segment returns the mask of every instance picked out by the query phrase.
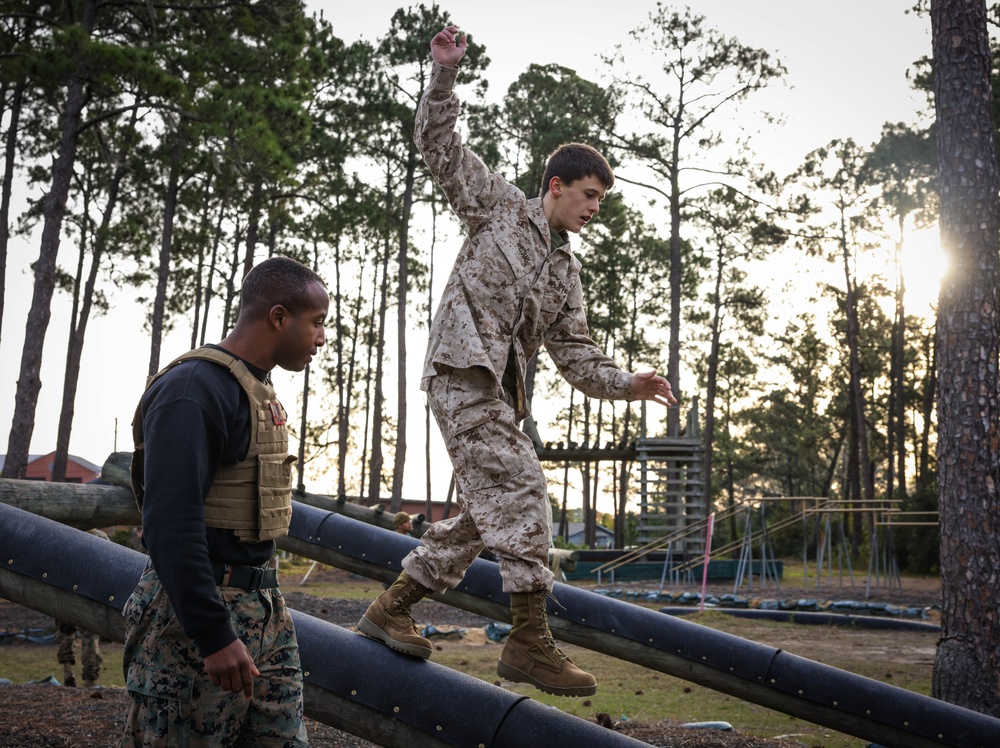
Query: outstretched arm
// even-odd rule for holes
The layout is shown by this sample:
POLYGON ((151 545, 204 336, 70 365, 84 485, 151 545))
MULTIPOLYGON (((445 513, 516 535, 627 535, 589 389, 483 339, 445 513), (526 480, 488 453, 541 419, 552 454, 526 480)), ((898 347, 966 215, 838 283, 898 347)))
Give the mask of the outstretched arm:
POLYGON ((435 35, 431 41, 431 51, 433 60, 442 66, 456 68, 466 52, 467 44, 467 34, 460 33, 457 26, 449 25, 435 35))
POLYGON ((673 394, 669 383, 665 378, 656 375, 655 369, 637 373, 632 376, 631 387, 633 393, 637 399, 652 400, 666 406, 676 404, 677 400, 673 394))

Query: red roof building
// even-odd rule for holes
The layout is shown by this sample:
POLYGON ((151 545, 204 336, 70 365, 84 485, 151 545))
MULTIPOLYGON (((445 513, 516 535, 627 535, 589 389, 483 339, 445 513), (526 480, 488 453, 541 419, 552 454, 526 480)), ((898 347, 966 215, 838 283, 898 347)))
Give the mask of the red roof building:
MULTIPOLYGON (((99 477, 101 473, 101 467, 74 455, 68 455, 65 482, 76 483, 87 483, 99 477)), ((29 455, 25 471, 25 479, 29 480, 52 481, 52 466, 54 459, 54 451, 44 455, 29 455)), ((5 455, 0 455, 0 468, 1 470, 5 459, 5 455)))

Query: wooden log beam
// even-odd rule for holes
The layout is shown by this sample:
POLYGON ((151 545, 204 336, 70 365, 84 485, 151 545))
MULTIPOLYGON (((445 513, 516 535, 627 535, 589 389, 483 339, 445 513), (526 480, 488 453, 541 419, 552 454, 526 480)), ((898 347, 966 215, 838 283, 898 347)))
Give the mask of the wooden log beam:
MULTIPOLYGON (((127 471, 121 469, 122 460, 119 456, 128 453, 115 453, 103 467, 102 477, 113 485, 61 483, 0 478, 0 502, 78 529, 86 530, 121 525, 138 525, 142 520, 130 487, 127 471)), ((329 497, 297 493, 293 495, 296 500, 332 512, 387 529, 392 529, 392 519, 376 509, 338 501, 329 497)), ((557 557, 561 569, 571 572, 575 569, 579 553, 566 549, 550 549, 550 563, 554 563, 557 557)), ((279 542, 279 546, 300 556, 307 554, 286 548, 279 542)), ((327 563, 324 559, 306 556, 327 563)))
MULTIPOLYGON (((101 528, 116 525, 135 525, 141 523, 141 517, 132 493, 129 468, 131 453, 115 452, 103 464, 101 477, 108 485, 94 483, 82 484, 33 481, 0 478, 0 502, 81 529, 101 528)), ((297 501, 387 529, 393 529, 392 516, 386 516, 383 506, 365 507, 319 495, 297 492, 292 497, 297 501)), ((420 535, 426 527, 422 515, 418 515, 413 525, 420 535)))
POLYGON ((450 744, 437 740, 414 727, 365 705, 339 696, 336 693, 306 681, 304 691, 304 710, 306 715, 316 721, 357 736, 381 746, 401 746, 419 748, 447 748, 450 744))
POLYGON ((61 483, 0 478, 0 502, 78 529, 86 530, 117 525, 135 525, 142 521, 131 490, 113 485, 61 483))
MULTIPOLYGON (((327 496, 296 491, 293 494, 293 499, 318 508, 390 530, 394 529, 393 524, 393 516, 386 513, 383 505, 368 507, 327 496)), ((115 452, 110 455, 102 467, 102 479, 114 485, 131 489, 130 467, 131 452, 115 452)), ((424 515, 420 514, 413 517, 414 535, 419 537, 429 525, 424 522, 424 515)))
POLYGON ((125 622, 120 609, 51 585, 41 580, 0 567, 0 597, 53 617, 71 621, 81 628, 117 642, 124 642, 125 632, 125 622))

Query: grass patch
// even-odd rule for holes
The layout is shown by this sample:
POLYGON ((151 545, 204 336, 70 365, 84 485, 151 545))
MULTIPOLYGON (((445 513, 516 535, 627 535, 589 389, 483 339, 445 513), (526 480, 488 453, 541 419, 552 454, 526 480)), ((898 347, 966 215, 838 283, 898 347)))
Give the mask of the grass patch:
MULTIPOLYGON (((586 698, 564 698, 544 694, 529 686, 500 681, 494 669, 502 646, 488 640, 482 644, 471 644, 463 641, 436 640, 432 660, 436 663, 529 697, 570 714, 590 719, 603 712, 615 720, 654 723, 667 719, 673 722, 724 721, 731 723, 743 734, 766 738, 789 736, 805 745, 829 748, 857 748, 865 743, 858 738, 842 734, 671 676, 571 645, 562 644, 564 651, 580 666, 595 674, 599 683, 597 695, 586 698)), ((0 647, 0 675, 18 684, 53 676, 62 681, 62 666, 56 662, 56 646, 50 645, 12 644, 0 647)), ((123 686, 121 644, 106 642, 102 644, 104 666, 99 683, 105 686, 123 686)), ((894 684, 901 685, 900 678, 894 665, 894 684)), ((80 678, 78 663, 75 674, 80 678)), ((929 674, 925 686, 929 690, 929 674)))
POLYGON ((314 568, 311 560, 296 556, 280 560, 278 569, 280 586, 285 591, 298 591, 318 597, 349 599, 365 599, 376 596, 382 592, 384 588, 380 582, 359 575, 342 572, 333 577, 319 573, 330 567, 317 563, 314 568))
POLYGON ((593 719, 599 713, 607 713, 612 719, 651 723, 667 720, 675 722, 727 721, 743 734, 766 738, 792 735, 805 745, 829 748, 857 748, 863 743, 858 739, 671 676, 571 645, 560 645, 577 665, 593 673, 598 681, 598 691, 593 697, 569 698, 546 695, 527 685, 501 682, 494 669, 502 647, 491 642, 479 647, 447 642, 437 644, 431 660, 438 663, 583 718, 593 719))
MULTIPOLYGON (((44 644, 12 643, 0 647, 0 677, 6 678, 16 684, 22 684, 47 678, 52 675, 62 684, 63 678, 63 666, 57 662, 57 645, 44 644)), ((100 646, 103 659, 102 670, 97 684, 104 686, 124 686, 124 678, 122 670, 122 645, 116 642, 102 642, 100 646)), ((77 662, 73 669, 78 684, 82 682, 80 658, 77 650, 77 662)))

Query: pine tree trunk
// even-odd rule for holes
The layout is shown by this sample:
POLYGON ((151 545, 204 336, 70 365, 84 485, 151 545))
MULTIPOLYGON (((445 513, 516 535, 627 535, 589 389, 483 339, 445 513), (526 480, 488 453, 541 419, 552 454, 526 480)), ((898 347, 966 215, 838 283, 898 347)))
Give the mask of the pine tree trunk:
POLYGON ((711 325, 711 338, 706 387, 705 424, 703 437, 704 451, 703 479, 704 483, 703 499, 706 516, 712 513, 712 478, 715 432, 715 405, 717 394, 718 368, 720 351, 723 263, 723 251, 720 246, 717 258, 715 284, 713 296, 713 313, 711 325))
MULTIPOLYGON (((117 204, 121 183, 126 171, 127 159, 133 140, 127 135, 117 156, 117 165, 107 189, 107 202, 102 213, 101 223, 94 235, 90 270, 83 291, 79 311, 75 301, 71 321, 63 388, 63 394, 52 473, 52 481, 64 481, 68 458, 68 451, 75 411, 75 401, 78 389, 82 357, 87 328, 91 315, 98 272, 106 254, 107 245, 106 238, 117 204)), ((127 132, 133 132, 138 116, 138 104, 133 107, 127 132)), ((81 277, 86 245, 81 240, 80 270, 78 274, 77 288, 81 277)))
POLYGON ((215 278, 218 266, 218 251, 221 244, 225 211, 224 201, 220 201, 219 209, 215 227, 210 258, 205 278, 204 293, 204 305, 201 320, 200 332, 194 347, 200 346, 205 344, 207 333, 207 325, 212 301, 215 294, 214 289, 215 278))
MULTIPOLYGON (((0 186, 0 340, 2 340, 2 326, 4 314, 4 299, 6 295, 6 271, 10 233, 10 208, 13 178, 15 169, 21 114, 28 85, 27 74, 15 84, 11 95, 5 148, 3 177, 0 186)), ((24 26, 22 38, 25 43, 30 43, 34 34, 36 22, 36 14, 41 4, 40 0, 35 0, 22 9, 24 26)), ((7 102, 7 88, 6 83, 3 87, 3 101, 7 102)))
POLYGON ((935 323, 935 330, 925 339, 924 354, 927 365, 927 371, 924 379, 921 403, 921 415, 923 424, 920 436, 917 481, 917 491, 931 489, 932 473, 930 466, 930 435, 932 428, 932 418, 936 396, 937 344, 937 323, 935 323))
POLYGON ((57 437, 57 442, 53 462, 52 481, 64 481, 68 458, 68 452, 75 410, 75 401, 78 389, 84 343, 92 308, 92 302, 99 268, 103 259, 102 249, 95 246, 90 268, 83 295, 80 311, 70 335, 64 380, 63 393, 57 437))
POLYGON ((305 448, 307 435, 308 421, 308 409, 310 385, 310 375, 311 365, 307 364, 304 369, 301 412, 300 419, 299 442, 297 465, 297 469, 298 481, 297 488, 299 492, 305 493, 306 489, 304 479, 304 470, 306 459, 305 448))
MULTIPOLYGON (((73 75, 68 82, 63 113, 60 146, 53 166, 51 184, 43 204, 43 224, 39 255, 34 267, 35 279, 31 306, 28 314, 16 391, 14 411, 2 475, 7 478, 23 478, 34 427, 35 416, 41 385, 40 374, 44 341, 51 316, 51 302, 56 280, 55 269, 63 222, 75 163, 81 118, 85 102, 83 78, 73 75)), ((80 25, 89 36, 94 26, 97 7, 96 0, 87 0, 83 3, 80 25)))
POLYGON ((411 139, 408 157, 400 228, 398 260, 397 299, 397 411, 396 437, 390 507, 394 513, 401 509, 402 492, 407 444, 407 351, 406 347, 407 327, 407 295, 409 280, 408 269, 409 231, 410 217, 412 210, 415 173, 418 155, 411 139))
MULTIPOLYGON (((382 380, 383 376, 385 330, 388 301, 388 266, 389 248, 387 239, 383 248, 382 275, 379 296, 378 329, 375 344, 375 358, 373 416, 372 423, 372 447, 369 483, 369 506, 380 502, 380 496, 382 477, 383 456, 382 439, 384 396, 382 380)), ((386 206, 390 205, 390 199, 387 195, 386 206)))
POLYGON ((365 490, 368 473, 367 465, 369 454, 368 449, 369 431, 373 420, 371 391, 373 387, 372 362, 375 346, 375 324, 377 307, 379 279, 378 266, 374 265, 373 270, 372 283, 373 287, 371 295, 372 302, 368 322, 366 340, 367 359, 366 364, 364 414, 364 430, 361 441, 362 447, 362 456, 360 470, 360 486, 359 493, 366 505, 370 505, 365 490))
MULTIPOLYGON (((849 358, 850 415, 852 446, 849 456, 849 478, 853 500, 865 498, 867 510, 873 508, 874 488, 868 445, 866 410, 861 379, 860 352, 860 326, 858 316, 858 303, 856 286, 850 266, 846 219, 842 210, 841 215, 841 247, 845 276, 846 292, 847 342, 849 358)), ((857 511, 853 514, 852 535, 852 550, 855 554, 863 543, 862 513, 857 511)))
MULTIPOLYGON (((618 478, 616 507, 614 527, 614 543, 616 548, 624 548, 626 539, 627 507, 629 480, 631 463, 623 459, 618 466, 618 478)), ((627 415, 625 429, 626 439, 629 439, 629 424, 627 415)))
MULTIPOLYGON (((56 447, 51 465, 51 481, 56 482, 65 482, 68 457, 68 448, 74 412, 76 381, 78 377, 80 357, 77 353, 77 320, 80 314, 80 305, 83 286, 83 271, 86 260, 90 238, 89 225, 90 203, 93 184, 88 175, 84 180, 82 195, 81 214, 84 218, 80 225, 78 248, 77 268, 73 283, 73 295, 71 307, 66 359, 61 407, 56 442, 56 447), (70 381, 70 374, 75 368, 74 379, 70 381), (69 393, 72 397, 67 401, 69 393)), ((92 268, 96 278, 96 265, 92 264, 92 268)))
POLYGON ((950 258, 950 273, 942 280, 938 317, 938 380, 943 384, 938 393, 938 470, 942 596, 942 629, 934 667, 932 694, 937 698, 1000 718, 1000 585, 996 584, 1000 573, 1000 513, 998 452, 1000 408, 998 401, 998 245, 1000 241, 1000 213, 997 166, 992 118, 991 60, 985 0, 963 2, 931 0, 934 81, 940 178, 940 221, 942 244, 950 258))
MULTIPOLYGON (((430 408, 429 401, 425 396, 424 401, 424 425, 425 447, 424 453, 425 469, 425 508, 426 522, 433 523, 432 481, 431 428, 432 414, 430 408)), ((432 217, 428 266, 427 305, 426 325, 429 334, 433 320, 433 300, 436 238, 437 216, 437 204, 434 200, 430 202, 432 217)))
MULTIPOLYGON (((354 304, 353 315, 354 327, 350 352, 346 362, 347 368, 346 378, 338 372, 338 389, 343 388, 344 392, 339 394, 338 427, 338 498, 346 498, 346 463, 349 445, 350 425, 350 417, 353 407, 353 386, 357 364, 357 347, 362 334, 361 323, 362 292, 363 284, 359 283, 357 296, 354 304)), ((358 272, 359 278, 363 278, 364 268, 363 263, 358 272)), ((342 358, 338 358, 340 368, 344 365, 342 358)), ((362 439, 362 450, 363 452, 366 440, 362 439)), ((337 337, 342 337, 342 332, 337 337)), ((342 331, 344 327, 338 327, 342 331)))
MULTIPOLYGON (((207 293, 211 278, 211 268, 206 269, 205 255, 206 251, 205 244, 199 241, 197 245, 197 264, 195 280, 193 285, 195 301, 191 333, 190 348, 194 349, 198 346, 199 330, 203 328, 201 320, 203 315, 207 317, 207 293), (204 299, 205 308, 201 307, 204 299), (204 280, 207 271, 208 279, 204 280)), ((202 213, 200 221, 200 232, 207 237, 210 218, 212 174, 210 170, 204 185, 202 201, 202 213)))
POLYGON ((253 185, 249 204, 250 210, 246 235, 246 243, 244 251, 242 278, 245 278, 253 267, 260 222, 262 185, 258 178, 253 185))
MULTIPOLYGON (((569 461, 564 462, 563 479, 563 491, 557 536, 563 538, 564 540, 568 538, 568 512, 567 508, 568 498, 568 487, 569 461)), ((568 411, 566 440, 568 444, 572 437, 575 392, 575 388, 571 387, 568 411)))
POLYGON ((2 323, 4 311, 5 281, 9 239, 10 206, 12 191, 13 174, 15 167, 20 116, 27 81, 21 81, 15 87, 12 95, 5 149, 5 163, 2 184, 0 188, 0 339, 2 339, 2 323))
MULTIPOLYGON (((592 466, 591 505, 591 515, 585 529, 586 542, 589 548, 596 548, 596 531, 598 510, 597 505, 600 488, 601 470, 600 461, 595 461, 592 466)), ((597 400, 598 408, 597 418, 594 430, 594 440, 599 441, 604 426, 603 417, 603 409, 606 402, 602 399, 597 400)), ((589 443, 589 438, 583 441, 589 443)))
POLYGON ((175 139, 170 152, 168 181, 164 205, 164 222, 161 235, 161 242, 157 272, 157 286, 151 323, 151 343, 148 375, 153 377, 159 370, 163 330, 165 325, 166 299, 172 252, 172 238, 178 198, 181 161, 184 150, 183 140, 180 132, 174 132, 175 139))
POLYGON ((895 472, 896 494, 890 498, 906 499, 907 494, 906 471, 906 425, 905 416, 906 370, 905 357, 906 335, 905 282, 902 269, 902 256, 903 246, 902 233, 905 217, 900 216, 900 240, 898 244, 897 257, 896 325, 893 338, 893 369, 891 377, 896 382, 896 396, 893 404, 895 413, 891 415, 895 426, 895 433, 889 433, 889 443, 895 442, 895 455, 897 463, 895 472))
POLYGON ((343 315, 343 298, 341 268, 341 239, 339 234, 333 242, 334 252, 334 284, 333 293, 334 311, 332 325, 334 332, 334 381, 337 411, 338 452, 337 456, 338 476, 337 497, 339 501, 346 498, 346 479, 345 475, 348 432, 347 415, 345 408, 345 401, 347 394, 344 372, 344 332, 346 328, 343 315))
MULTIPOLYGON (((628 460, 622 460, 618 466, 618 477, 616 510, 614 522, 614 543, 616 548, 624 549, 626 544, 627 508, 629 493, 629 481, 632 465, 628 460)), ((633 289, 630 298, 628 318, 628 338, 630 342, 638 340, 641 335, 639 328, 639 305, 636 289, 633 289)), ((627 442, 631 441, 632 415, 632 405, 626 405, 623 427, 623 439, 627 442)), ((638 419, 637 430, 638 439, 646 436, 645 402, 639 404, 641 414, 638 419)), ((636 364, 631 344, 624 366, 627 371, 633 371, 636 364)), ((594 441, 595 448, 600 447, 600 434, 594 441)))
POLYGON ((237 287, 236 276, 241 267, 240 260, 240 249, 244 236, 242 226, 237 218, 236 228, 233 241, 232 258, 229 267, 229 273, 225 280, 226 295, 224 299, 224 308, 222 318, 222 325, 219 337, 225 338, 234 323, 235 315, 234 305, 236 299, 237 287))
MULTIPOLYGON (((680 133, 676 128, 673 135, 672 166, 670 172, 670 193, 669 197, 670 215, 670 257, 669 266, 670 310, 667 377, 674 392, 678 394, 682 392, 679 376, 682 265, 680 227, 681 222, 679 172, 680 133)), ((667 418, 667 435, 677 437, 680 433, 680 415, 679 408, 669 408, 667 418)))

